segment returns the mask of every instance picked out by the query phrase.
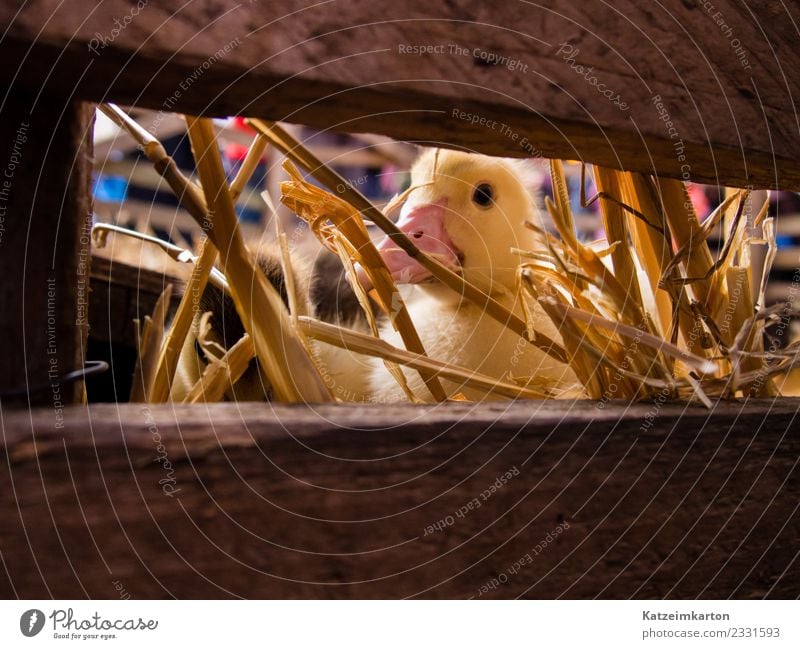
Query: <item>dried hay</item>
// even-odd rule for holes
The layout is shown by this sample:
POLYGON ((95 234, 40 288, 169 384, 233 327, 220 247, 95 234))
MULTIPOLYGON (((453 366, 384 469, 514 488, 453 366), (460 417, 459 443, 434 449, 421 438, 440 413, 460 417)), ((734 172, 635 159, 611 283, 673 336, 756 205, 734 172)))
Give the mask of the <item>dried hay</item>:
MULTIPOLYGON (((711 405, 713 399, 779 394, 772 377, 789 373, 795 364, 799 342, 780 350, 764 352, 765 327, 787 316, 788 306, 765 307, 766 281, 777 249, 774 219, 767 218, 766 204, 758 206, 751 224, 743 217, 751 192, 736 189, 703 224, 698 220, 683 182, 597 167, 593 171, 599 194, 589 199, 581 192, 583 206, 599 200, 607 241, 589 245, 578 240, 561 161, 550 161, 554 198, 545 202, 556 233, 546 232, 529 223, 543 245, 537 250, 517 251, 525 257, 517 272, 518 294, 528 318, 521 318, 419 249, 378 208, 276 124, 253 119, 247 121, 258 133, 237 177, 227 184, 209 119, 186 118, 201 185, 186 179, 154 138, 115 106, 104 106, 103 111, 134 135, 208 237, 198 255, 161 243, 162 249, 175 259, 195 264, 172 327, 165 333, 163 322, 168 291, 140 331, 140 355, 132 399, 158 402, 168 399, 180 350, 188 334, 197 336, 211 361, 186 400, 192 402, 222 400, 255 355, 276 400, 320 402, 333 399, 314 364, 313 340, 383 359, 411 401, 445 400, 440 379, 456 380, 495 398, 547 398, 551 394, 526 381, 499 380, 428 357, 392 277, 369 237, 365 221, 372 222, 444 284, 554 358, 569 365, 581 383, 580 390, 592 400, 678 398, 711 405), (321 243, 339 256, 370 324, 372 336, 319 321, 307 315, 298 296, 285 234, 278 228, 282 265, 288 288, 290 310, 257 268, 238 228, 233 204, 269 143, 285 154, 289 180, 281 185, 281 201, 305 221, 321 243), (229 288, 247 335, 228 350, 214 349, 205 335, 206 322, 191 299, 209 283, 229 288), (538 304, 556 325, 563 341, 552 341, 533 327, 533 304, 538 304), (374 305, 386 316, 401 336, 406 349, 397 348, 380 339, 374 305), (767 261, 762 276, 752 277, 749 251, 756 245, 767 245, 767 261), (423 378, 429 394, 412 394, 398 365, 413 368, 423 378), (715 258, 707 241, 715 228, 726 227, 723 251, 715 258), (354 265, 359 264, 373 284, 369 292, 360 287, 354 265), (330 190, 326 191, 304 179, 298 166, 330 190)), ((385 209, 388 214, 404 199, 402 195, 385 209)), ((263 196, 274 213, 271 197, 263 196)))

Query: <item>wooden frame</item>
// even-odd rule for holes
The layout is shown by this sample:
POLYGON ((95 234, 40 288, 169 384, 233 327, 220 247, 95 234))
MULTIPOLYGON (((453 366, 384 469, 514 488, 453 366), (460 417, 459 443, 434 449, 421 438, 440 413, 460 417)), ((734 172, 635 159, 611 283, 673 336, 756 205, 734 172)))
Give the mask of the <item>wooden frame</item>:
MULTIPOLYGON (((126 21, 137 4, 116 0, 90 6, 76 0, 33 3, 0 5, 3 151, 11 150, 23 120, 33 124, 14 186, 14 219, 4 222, 2 309, 14 317, 0 324, 0 353, 10 370, 0 375, 1 596, 9 597, 113 597, 117 579, 133 597, 409 597, 756 597, 799 596, 796 400, 720 404, 712 412, 659 404, 525 403, 371 409, 357 406, 292 408, 266 405, 56 407, 52 389, 28 395, 23 388, 49 379, 46 271, 54 267, 61 288, 55 320, 60 372, 80 366, 85 345, 77 283, 87 245, 81 237, 89 211, 91 100, 210 115, 238 113, 514 156, 543 155, 738 187, 800 189, 800 134, 789 101, 800 94, 800 54, 794 46, 795 11, 764 0, 716 1, 725 29, 698 4, 668 0, 653 8, 628 0, 614 5, 557 1, 546 7, 513 4, 350 1, 335 14, 301 3, 245 3, 219 16, 217 3, 153 3, 126 21), (513 468, 517 473, 463 519, 454 515, 513 468), (399 50, 403 45, 445 46, 427 57, 399 50), (610 101, 597 90, 601 82, 620 97, 610 101), (522 567, 519 562, 544 542, 546 547, 522 567), (36 193, 43 173, 49 191, 36 193)), ((63 389, 64 401, 78 401, 80 391, 63 389)))
POLYGON ((53 430, 51 412, 4 414, 5 452, 0 470, 0 496, 5 517, 0 536, 5 575, 0 570, 0 595, 26 597, 115 597, 114 579, 137 597, 569 597, 797 597, 800 593, 800 564, 797 560, 800 437, 796 433, 797 400, 720 404, 713 411, 680 405, 527 402, 413 407, 325 406, 313 408, 257 404, 214 404, 210 407, 128 404, 71 409, 64 430, 53 430))
POLYGON ((789 8, 763 0, 714 2, 714 15, 697 5, 671 0, 654 8, 629 0, 602 7, 562 0, 543 6, 513 2, 491 5, 475 2, 436 5, 420 0, 394 4, 354 0, 335 12, 297 0, 281 3, 242 3, 220 14, 219 5, 187 5, 173 0, 137 10, 125 0, 108 0, 92 7, 76 0, 0 7, 0 24, 7 28, 2 44, 6 74, 16 73, 15 82, 44 85, 96 101, 108 100, 160 110, 218 115, 241 113, 347 131, 380 133, 400 139, 466 147, 491 154, 566 158, 722 185, 800 188, 800 171, 795 163, 800 134, 789 103, 800 94, 800 83, 792 72, 800 66, 789 8), (408 45, 442 47, 442 51, 420 56, 405 51, 408 45), (611 100, 597 91, 602 83, 611 100))

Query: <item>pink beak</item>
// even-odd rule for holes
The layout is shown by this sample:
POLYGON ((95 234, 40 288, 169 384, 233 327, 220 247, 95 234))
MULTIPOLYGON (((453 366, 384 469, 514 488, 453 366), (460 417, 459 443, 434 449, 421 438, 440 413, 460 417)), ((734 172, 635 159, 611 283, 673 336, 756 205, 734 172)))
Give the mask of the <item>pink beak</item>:
MULTIPOLYGON (((418 248, 453 269, 458 269, 460 265, 457 249, 451 240, 445 227, 445 210, 448 199, 442 199, 435 203, 412 206, 404 205, 400 218, 396 224, 399 229, 410 238, 418 248)), ((431 273, 409 256, 387 236, 377 244, 377 249, 396 283, 412 284, 421 282, 431 277, 431 273)), ((364 288, 369 290, 372 286, 362 268, 358 267, 358 278, 364 288)))

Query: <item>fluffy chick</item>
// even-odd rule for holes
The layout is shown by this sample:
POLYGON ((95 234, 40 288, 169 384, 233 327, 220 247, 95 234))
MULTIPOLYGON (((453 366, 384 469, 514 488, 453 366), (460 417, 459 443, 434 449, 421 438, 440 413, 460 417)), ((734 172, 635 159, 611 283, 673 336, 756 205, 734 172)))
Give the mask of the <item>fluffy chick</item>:
MULTIPOLYGON (((535 197, 530 191, 526 163, 451 150, 431 149, 422 154, 412 168, 412 190, 401 209, 398 227, 410 237, 420 249, 438 258, 520 317, 524 317, 516 285, 516 270, 523 259, 513 249, 535 250, 539 244, 534 232, 524 225, 525 221, 540 223, 535 197)), ((530 378, 530 383, 558 392, 574 388, 579 383, 570 369, 533 346, 486 314, 481 309, 430 277, 430 273, 400 250, 386 237, 377 246, 397 282, 427 352, 432 357, 497 378, 519 377, 530 378)), ((403 400, 403 393, 383 367, 375 363, 371 379, 371 392, 377 400, 403 400)), ((557 330, 550 319, 536 306, 533 326, 553 340, 560 340, 557 330)), ((410 385, 417 395, 430 397, 418 373, 404 370, 410 385)), ((456 383, 445 382, 445 388, 451 396, 461 393, 470 398, 481 398, 481 394, 456 383)), ((382 338, 402 347, 400 337, 387 322, 383 325, 382 338)))
MULTIPOLYGON (((524 319, 516 285, 516 270, 523 259, 513 249, 534 250, 539 244, 535 235, 523 222, 540 222, 526 163, 450 150, 424 150, 412 168, 412 190, 401 208, 397 225, 424 251, 437 258, 524 319)), ((532 384, 557 392, 573 389, 579 384, 573 372, 431 277, 430 273, 400 250, 386 237, 377 244, 379 251, 396 281, 428 355, 495 378, 525 378, 532 384)), ((315 358, 332 393, 343 401, 401 402, 407 397, 381 361, 320 343, 314 343, 315 358)), ((293 260, 294 272, 306 301, 304 310, 322 319, 366 332, 366 323, 337 258, 325 251, 315 263, 293 260)), ((245 332, 230 298, 209 286, 200 309, 212 312, 211 326, 220 345, 228 349, 245 332)), ((179 401, 198 379, 205 365, 203 353, 190 336, 182 353, 171 398, 179 401)), ((262 385, 255 361, 227 397, 242 400, 270 399, 270 387, 262 385)), ((287 302, 278 253, 265 248, 259 256, 261 270, 287 302)), ((534 328, 554 340, 561 341, 555 326, 543 312, 534 307, 534 328)), ((432 398, 416 370, 403 370, 415 395, 425 400, 432 398)), ((485 395, 456 382, 442 381, 449 396, 463 395, 474 400, 485 395)), ((398 347, 403 347, 402 339, 386 318, 380 319, 381 337, 398 347)), ((367 277, 360 273, 360 281, 369 289, 367 277)))

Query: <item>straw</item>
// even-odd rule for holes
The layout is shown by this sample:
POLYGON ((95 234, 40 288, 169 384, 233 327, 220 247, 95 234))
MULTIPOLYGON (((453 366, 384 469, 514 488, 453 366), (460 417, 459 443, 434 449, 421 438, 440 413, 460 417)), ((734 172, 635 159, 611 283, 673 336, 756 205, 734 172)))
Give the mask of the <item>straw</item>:
POLYGON ((562 347, 540 332, 531 332, 524 321, 509 311, 498 302, 432 257, 424 253, 390 220, 356 189, 348 184, 344 178, 325 165, 305 147, 277 124, 257 119, 248 119, 247 123, 257 131, 267 136, 273 144, 291 160, 309 173, 332 192, 340 190, 342 196, 362 216, 376 225, 400 248, 429 271, 437 279, 461 296, 482 308, 486 314, 526 339, 532 334, 533 338, 530 342, 560 362, 566 362, 566 356, 562 347))
POLYGON ((320 374, 291 324, 289 315, 279 295, 256 266, 251 254, 244 244, 215 140, 211 120, 203 118, 187 117, 188 131, 205 197, 211 219, 200 223, 219 251, 222 269, 228 281, 231 295, 245 330, 251 335, 259 362, 259 368, 279 400, 291 402, 324 402, 332 399, 320 374))

